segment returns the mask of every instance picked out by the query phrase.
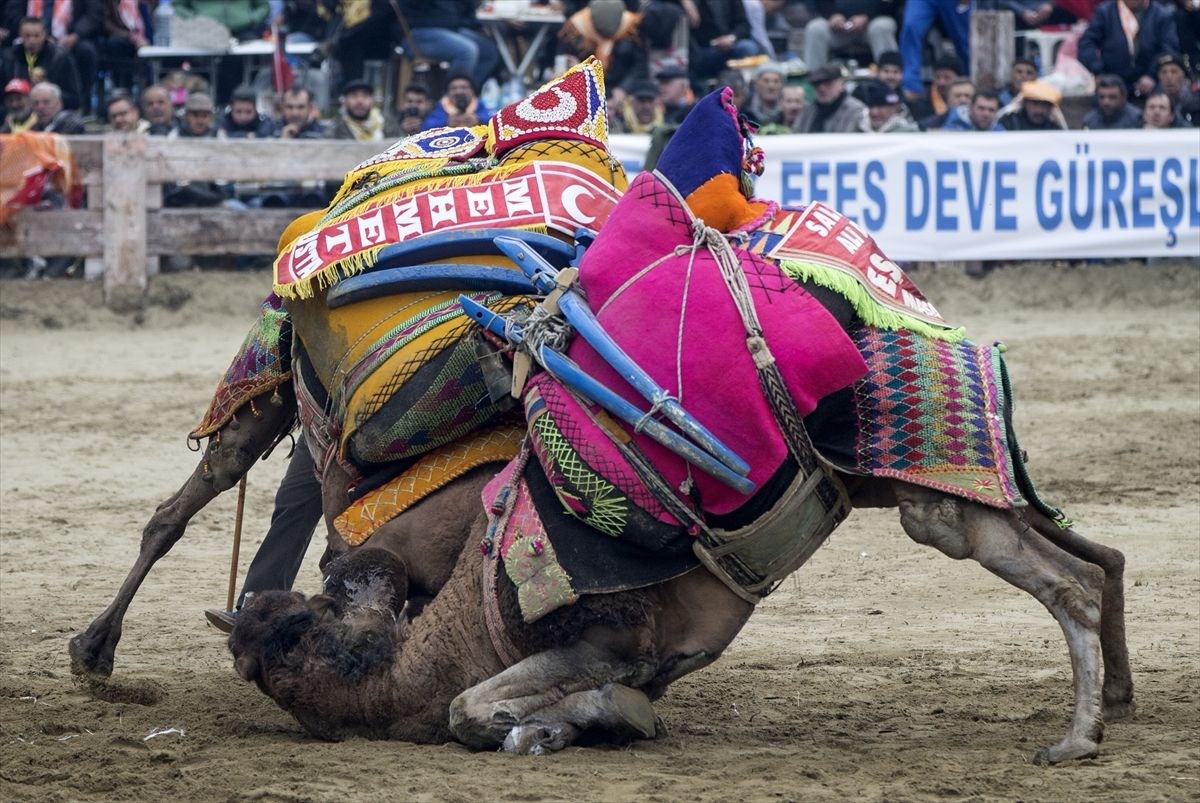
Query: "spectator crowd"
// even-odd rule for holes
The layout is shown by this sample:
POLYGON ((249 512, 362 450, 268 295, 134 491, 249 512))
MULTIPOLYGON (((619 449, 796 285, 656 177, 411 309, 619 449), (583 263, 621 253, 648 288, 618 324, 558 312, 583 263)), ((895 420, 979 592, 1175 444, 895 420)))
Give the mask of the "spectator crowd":
MULTIPOLYGON (((501 49, 516 53, 538 42, 527 25, 505 20, 489 0, 0 0, 0 81, 5 97, 0 133, 42 131, 72 134, 105 129, 169 137, 332 139, 389 142, 429 127, 479 125, 519 90, 523 79, 541 80, 575 60, 595 54, 607 67, 611 132, 669 135, 701 93, 721 84, 733 87, 737 105, 762 134, 1060 130, 1069 127, 1060 89, 1045 75, 1052 68, 1018 49, 1008 81, 1000 88, 977 87, 968 76, 970 17, 974 7, 1013 11, 1017 32, 1074 24, 1076 61, 1091 74, 1095 91, 1089 110, 1072 116, 1079 128, 1098 129, 1199 127, 1200 0, 527 0, 553 20, 563 19, 557 38, 535 55, 532 76, 510 76, 501 49), (322 108, 316 88, 301 80, 277 93, 260 82, 245 84, 237 59, 222 59, 210 83, 181 58, 164 61, 166 77, 152 83, 148 60, 137 56, 149 43, 169 44, 168 20, 206 18, 242 41, 278 37, 315 46, 309 63, 294 65, 300 73, 316 66, 335 88, 336 107, 322 108), (405 60, 433 65, 387 97, 372 61, 395 68, 405 60)), ((190 185, 168 190, 163 203, 181 206, 232 203, 303 205, 323 202, 319 192, 287 192, 238 199, 231 187, 190 185)))

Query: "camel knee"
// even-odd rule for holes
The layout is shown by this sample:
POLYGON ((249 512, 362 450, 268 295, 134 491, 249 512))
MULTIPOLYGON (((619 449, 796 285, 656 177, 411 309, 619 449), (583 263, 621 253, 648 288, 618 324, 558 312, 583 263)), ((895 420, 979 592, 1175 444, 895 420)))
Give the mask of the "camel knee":
POLYGON ((502 743, 506 736, 519 722, 520 717, 502 703, 480 698, 469 689, 452 699, 449 709, 449 727, 455 738, 469 748, 479 750, 493 748, 502 743))
POLYGON ((899 504, 902 528, 917 543, 933 547, 957 561, 971 556, 971 547, 969 543, 962 504, 954 498, 940 494, 916 495, 901 497, 899 504))

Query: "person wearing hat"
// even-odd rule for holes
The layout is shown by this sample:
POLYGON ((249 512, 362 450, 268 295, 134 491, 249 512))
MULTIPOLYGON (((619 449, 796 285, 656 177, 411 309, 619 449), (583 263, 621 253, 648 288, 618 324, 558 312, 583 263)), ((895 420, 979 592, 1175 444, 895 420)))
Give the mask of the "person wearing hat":
POLYGON ((847 93, 840 66, 831 63, 819 66, 809 74, 809 79, 814 91, 814 100, 800 111, 791 130, 796 133, 847 133, 859 131, 859 122, 866 108, 865 104, 847 93))
POLYGON ((402 133, 398 122, 389 116, 385 116, 375 103, 373 84, 361 79, 352 79, 343 86, 341 94, 341 112, 327 134, 328 139, 352 139, 358 141, 382 141, 393 142, 401 137, 402 133))
POLYGON ((1127 100, 1127 87, 1119 75, 1105 74, 1097 78, 1094 98, 1096 107, 1087 113, 1082 122, 1082 129, 1091 130, 1131 129, 1140 128, 1142 123, 1142 111, 1127 100))
POLYGON ((275 127, 273 122, 266 116, 259 113, 257 107, 257 94, 253 88, 245 84, 232 90, 229 108, 217 123, 217 138, 249 139, 273 137, 275 127))
POLYGON ((1184 59, 1177 54, 1168 53, 1159 57, 1156 63, 1157 88, 1169 96, 1175 105, 1178 122, 1184 125, 1200 126, 1200 98, 1188 85, 1188 74, 1184 59))
POLYGON ((30 95, 31 89, 29 82, 20 78, 13 78, 5 84, 4 94, 5 117, 0 127, 0 133, 18 133, 29 129, 37 122, 32 111, 32 103, 30 95))
POLYGON ((207 138, 216 137, 215 116, 215 109, 211 96, 203 92, 193 92, 187 96, 183 106, 183 115, 181 124, 169 134, 167 138, 207 138))
POLYGON ((782 92, 785 81, 783 69, 778 64, 768 63, 756 70, 753 84, 754 90, 753 95, 744 110, 748 117, 758 123, 760 127, 781 122, 783 115, 781 106, 782 92))
POLYGON ((1067 128, 1059 106, 1061 99, 1061 92, 1052 85, 1039 79, 1023 84, 1021 96, 1002 112, 998 122, 1006 131, 1048 131, 1063 130, 1067 128))
POLYGON ((819 0, 816 5, 820 15, 813 18, 805 25, 805 42, 803 57, 806 64, 819 65, 827 62, 831 52, 839 51, 865 44, 871 49, 872 59, 877 60, 886 52, 894 52, 897 48, 897 21, 887 13, 889 6, 882 0, 819 0))
MULTIPOLYGON (((924 88, 922 77, 925 39, 936 17, 945 33, 952 39, 956 55, 962 65, 970 61, 969 38, 969 22, 972 3, 962 0, 906 0, 902 24, 899 49, 904 63, 903 93, 911 103, 922 95, 924 88)), ((913 108, 913 112, 919 118, 925 116, 920 110, 913 108)), ((933 113, 941 113, 944 109, 934 108, 933 113)), ((955 76, 963 74, 961 67, 955 76)))
POLYGON ((649 134, 656 126, 662 125, 664 121, 664 111, 658 97, 658 88, 653 82, 640 81, 633 84, 623 102, 612 108, 609 133, 649 134))
POLYGON ((909 133, 919 131, 918 126, 902 114, 900 109, 902 101, 899 93, 878 81, 872 80, 865 85, 863 94, 866 107, 861 114, 858 125, 858 130, 865 133, 909 133))
POLYGON ((691 109, 695 101, 690 85, 688 71, 678 66, 668 66, 659 72, 656 76, 658 87, 658 95, 664 110, 664 121, 669 124, 679 124, 691 109))
POLYGON ((64 108, 75 111, 82 107, 83 99, 78 71, 74 61, 68 52, 51 41, 46 21, 39 17, 25 17, 20 20, 18 30, 19 40, 0 54, 0 83, 6 84, 14 77, 25 79, 32 86, 44 81, 54 84, 59 88, 64 108))
POLYGON ((1094 75, 1112 73, 1120 76, 1131 90, 1135 101, 1148 95, 1156 87, 1155 72, 1157 60, 1166 54, 1179 52, 1179 41, 1173 13, 1165 4, 1148 0, 1105 0, 1096 9, 1078 44, 1078 60, 1094 75))
POLYGON ((49 82, 42 82, 33 86, 30 92, 31 104, 35 121, 29 130, 65 134, 85 134, 84 121, 77 112, 64 108, 62 92, 58 86, 49 82))

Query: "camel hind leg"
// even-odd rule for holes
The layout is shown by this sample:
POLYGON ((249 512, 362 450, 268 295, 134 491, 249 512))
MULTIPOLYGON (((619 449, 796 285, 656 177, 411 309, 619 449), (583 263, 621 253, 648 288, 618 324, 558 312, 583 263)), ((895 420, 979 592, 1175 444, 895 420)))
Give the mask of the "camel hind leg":
POLYGON ((1105 573, 1100 567, 1067 552, 1024 524, 1014 513, 989 508, 931 490, 896 483, 894 488, 900 509, 903 528, 914 541, 935 547, 954 559, 972 558, 993 573, 1035 597, 1052 613, 1064 632, 1072 665, 1075 706, 1070 731, 1060 743, 1037 751, 1034 759, 1043 764, 1095 756, 1102 736, 1100 624, 1105 573))
POLYGON ((290 423, 294 415, 294 399, 289 391, 283 404, 271 404, 269 391, 253 400, 260 417, 243 415, 240 421, 235 418, 210 441, 196 469, 175 494, 157 508, 143 531, 138 557, 112 602, 84 631, 71 639, 68 647, 74 675, 105 679, 112 673, 115 650, 121 636, 124 617, 137 591, 154 564, 167 553, 182 536, 190 519, 221 492, 233 487, 290 423))
POLYGON ((1029 508, 1021 512, 1022 517, 1050 542, 1074 556, 1100 567, 1105 576, 1102 598, 1100 636, 1104 667, 1103 700, 1105 721, 1110 722, 1132 715, 1136 709, 1125 629, 1124 578, 1125 559, 1121 551, 1092 542, 1070 528, 1062 528, 1035 509, 1029 508))

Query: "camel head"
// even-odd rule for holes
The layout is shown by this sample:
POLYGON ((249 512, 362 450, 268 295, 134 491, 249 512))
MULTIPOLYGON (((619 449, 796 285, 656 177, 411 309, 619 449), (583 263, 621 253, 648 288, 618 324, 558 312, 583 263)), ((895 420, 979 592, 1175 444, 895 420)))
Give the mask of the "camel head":
POLYGON ((243 609, 228 642, 238 673, 244 680, 255 682, 261 691, 294 716, 314 737, 334 741, 349 735, 384 737, 394 717, 387 702, 392 698, 387 689, 396 649, 395 618, 392 612, 350 605, 322 593, 309 599, 297 592, 272 591, 254 595, 243 609))

